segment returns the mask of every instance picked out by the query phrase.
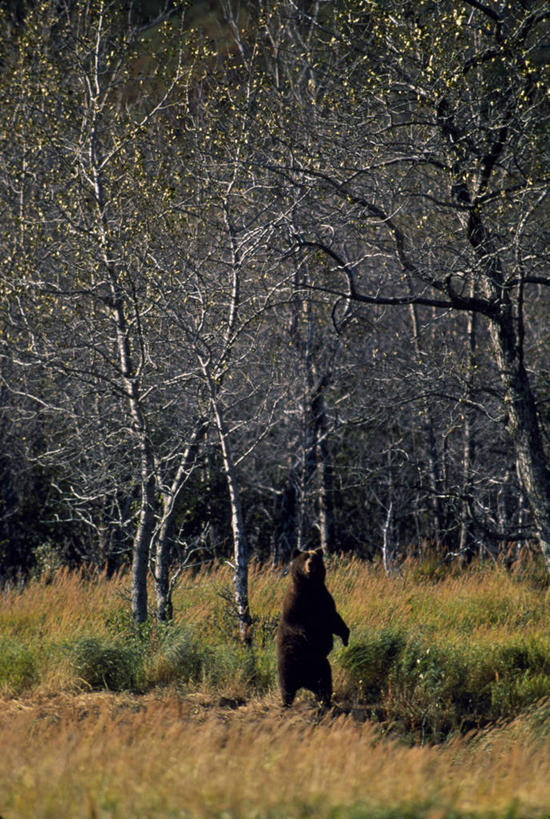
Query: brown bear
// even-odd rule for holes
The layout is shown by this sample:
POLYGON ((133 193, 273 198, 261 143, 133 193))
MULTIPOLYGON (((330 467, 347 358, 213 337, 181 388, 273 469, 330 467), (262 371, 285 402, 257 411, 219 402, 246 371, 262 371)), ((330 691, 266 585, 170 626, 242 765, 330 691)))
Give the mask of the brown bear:
POLYGON ((325 585, 326 572, 321 550, 300 551, 295 549, 291 566, 292 584, 284 597, 281 618, 276 637, 278 672, 283 705, 287 707, 291 705, 299 688, 305 688, 313 692, 323 706, 329 707, 332 695, 332 681, 331 668, 327 658, 333 647, 333 634, 340 635, 344 645, 348 645, 349 629, 337 611, 334 600, 325 585))

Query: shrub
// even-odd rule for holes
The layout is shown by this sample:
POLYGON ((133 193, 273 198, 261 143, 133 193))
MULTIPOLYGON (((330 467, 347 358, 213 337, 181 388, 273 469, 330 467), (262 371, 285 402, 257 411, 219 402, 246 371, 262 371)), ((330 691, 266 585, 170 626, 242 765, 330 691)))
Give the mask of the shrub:
POLYGON ((406 637, 404 633, 398 630, 384 629, 379 632, 367 635, 362 641, 351 646, 342 653, 341 664, 345 671, 349 674, 352 684, 357 687, 359 696, 369 702, 378 700, 387 684, 390 670, 395 662, 401 655, 406 644, 406 637))
POLYGON ((394 728, 418 738, 433 741, 441 741, 453 733, 487 725, 491 720, 510 719, 542 698, 550 696, 550 654, 545 645, 533 640, 517 641, 492 648, 483 643, 476 644, 436 641, 427 635, 417 634, 409 638, 401 631, 386 629, 367 637, 343 653, 341 663, 359 697, 373 708, 374 712, 394 728))
POLYGON ((0 688, 5 690, 11 696, 18 695, 35 684, 39 680, 38 668, 34 653, 28 646, 11 641, 1 641, 0 646, 0 688))
POLYGON ((240 651, 242 658, 243 677, 248 687, 256 693, 265 693, 275 686, 276 678, 276 667, 275 652, 258 652, 241 646, 240 651))
POLYGON ((547 740, 550 735, 550 698, 547 697, 536 703, 528 712, 528 724, 530 729, 537 738, 547 740))
POLYGON ((151 685, 162 684, 199 682, 203 679, 210 664, 212 651, 209 646, 196 640, 190 630, 173 629, 169 627, 161 638, 159 648, 152 656, 147 671, 147 683, 151 685))
POLYGON ((204 680, 213 689, 238 691, 244 698, 252 692, 259 693, 264 693, 272 688, 275 683, 275 652, 260 652, 235 642, 216 645, 209 658, 209 662, 205 669, 204 680))
POLYGON ((491 685, 492 713, 493 718, 511 718, 537 701, 550 696, 550 653, 547 646, 533 639, 500 646, 496 652, 494 662, 496 673, 491 685))
POLYGON ((415 637, 408 641, 402 653, 391 672, 387 710, 391 720, 416 736, 434 741, 440 741, 454 731, 472 727, 479 721, 479 715, 485 711, 490 699, 483 689, 476 689, 472 686, 469 671, 469 659, 459 647, 451 644, 437 644, 423 637, 415 637))
POLYGON ((495 682, 491 687, 492 709, 495 717, 501 716, 507 718, 518 714, 529 706, 550 696, 550 678, 546 674, 527 671, 517 676, 512 676, 495 682))
POLYGON ((139 690, 142 672, 142 659, 139 652, 135 646, 121 643, 113 642, 96 637, 80 637, 68 647, 74 670, 80 681, 93 690, 107 689, 112 691, 139 690))

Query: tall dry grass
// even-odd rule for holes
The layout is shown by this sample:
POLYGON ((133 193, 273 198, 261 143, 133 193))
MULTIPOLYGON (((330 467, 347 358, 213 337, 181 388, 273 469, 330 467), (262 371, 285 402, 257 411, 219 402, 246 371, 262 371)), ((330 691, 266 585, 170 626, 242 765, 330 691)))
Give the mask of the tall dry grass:
MULTIPOLYGON (((186 575, 175 592, 174 606, 176 614, 172 625, 166 630, 149 624, 138 634, 130 621, 129 578, 121 574, 109 579, 102 575, 89 579, 83 574, 60 570, 47 582, 33 581, 22 590, 0 591, 0 693, 9 694, 31 689, 58 691, 80 685, 79 664, 67 649, 79 641, 95 640, 97 655, 107 656, 110 645, 129 648, 124 661, 143 660, 143 667, 131 687, 151 688, 158 682, 171 683, 178 674, 169 665, 186 658, 204 680, 231 680, 244 660, 236 640, 238 631, 232 600, 230 567, 222 566, 186 575), (18 659, 21 670, 19 677, 7 673, 10 664, 15 669, 18 659), (2 654, 13 659, 2 663, 2 654)), ((351 646, 372 642, 373 636, 388 632, 400 639, 462 652, 476 649, 480 655, 494 652, 497 647, 512 646, 514 650, 531 645, 540 654, 550 650, 550 638, 547 631, 548 602, 546 589, 524 578, 508 574, 500 567, 477 567, 469 571, 431 579, 418 574, 417 566, 405 567, 398 577, 387 577, 381 569, 355 560, 333 560, 329 566, 327 583, 351 629, 351 646)), ((279 570, 253 565, 250 574, 251 607, 255 623, 255 673, 264 689, 276 685, 273 639, 287 579, 279 570)), ((338 639, 333 656, 336 683, 344 687, 355 684, 346 669, 338 639)))
POLYGON ((1 704, 0 743, 7 752, 0 756, 0 810, 5 819, 97 817, 176 817, 240 819, 247 817, 449 817, 547 817, 550 803, 550 749, 548 739, 535 734, 527 718, 513 727, 495 729, 476 739, 457 739, 443 746, 406 747, 389 739, 381 740, 372 726, 343 717, 315 721, 304 704, 285 714, 272 697, 254 700, 237 710, 215 708, 204 698, 190 697, 186 702, 172 696, 148 696, 139 702, 127 696, 99 694, 1 704))
POLYGON ((88 630, 93 622, 94 629, 105 629, 108 619, 129 602, 128 579, 121 573, 108 579, 104 573, 90 576, 84 571, 72 571, 62 567, 46 580, 33 579, 21 590, 16 587, 9 587, 0 591, 0 634, 26 638, 32 634, 50 640, 66 640, 88 630))
POLYGON ((531 582, 531 575, 526 571, 525 575, 508 572, 501 564, 477 565, 466 571, 450 571, 437 577, 435 581, 421 573, 415 564, 408 565, 396 576, 387 576, 379 566, 372 567, 357 560, 333 561, 327 581, 345 616, 358 629, 380 629, 390 625, 412 629, 420 629, 435 636, 440 633, 458 640, 462 638, 501 639, 520 629, 522 634, 537 634, 544 629, 548 614, 546 589, 535 574, 535 582, 531 582))
POLYGON ((312 697, 302 692, 290 712, 279 707, 273 638, 288 577, 279 571, 253 565, 250 577, 251 606, 255 622, 255 642, 251 653, 240 647, 231 599, 231 570, 224 566, 185 576, 175 594, 175 620, 169 627, 149 623, 137 630, 129 617, 128 578, 121 575, 110 579, 60 571, 47 582, 34 581, 22 590, 3 590, 0 599, 0 746, 10 751, 0 755, 0 817, 79 817, 175 816, 196 817, 446 817, 479 816, 540 817, 550 815, 550 705, 550 645, 547 592, 534 572, 516 576, 496 567, 475 567, 468 572, 427 575, 412 564, 390 579, 377 567, 334 559, 329 565, 327 583, 352 631, 349 649, 337 644, 331 657, 339 712, 320 719, 312 697))

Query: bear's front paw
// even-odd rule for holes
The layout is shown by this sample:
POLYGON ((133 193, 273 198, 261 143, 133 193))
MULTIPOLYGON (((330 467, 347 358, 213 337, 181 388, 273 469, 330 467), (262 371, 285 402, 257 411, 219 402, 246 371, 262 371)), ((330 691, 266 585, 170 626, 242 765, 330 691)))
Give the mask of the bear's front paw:
POLYGON ((350 632, 348 627, 345 632, 342 635, 342 641, 344 646, 348 646, 350 632))

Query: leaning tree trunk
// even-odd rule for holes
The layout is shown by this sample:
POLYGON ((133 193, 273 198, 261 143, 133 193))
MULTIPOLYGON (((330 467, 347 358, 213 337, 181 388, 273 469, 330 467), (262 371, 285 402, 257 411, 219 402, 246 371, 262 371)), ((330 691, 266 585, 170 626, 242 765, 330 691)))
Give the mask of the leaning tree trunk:
POLYGON ((518 344, 517 334, 512 316, 507 310, 498 321, 492 321, 490 325, 490 334, 500 371, 507 414, 507 428, 515 449, 517 462, 518 476, 524 488, 533 518, 537 539, 549 571, 550 571, 550 473, 545 456, 536 404, 521 353, 521 340, 518 344))
POLYGON ((248 545, 244 523, 244 519, 235 466, 230 446, 228 434, 219 407, 215 406, 216 421, 220 442, 231 509, 231 521, 234 549, 234 573, 233 582, 240 637, 244 644, 250 645, 252 641, 252 621, 250 613, 248 591, 248 545))
POLYGON ((535 400, 524 361, 523 295, 521 281, 516 307, 512 302, 509 289, 505 281, 499 257, 493 245, 492 238, 476 209, 469 212, 468 229, 469 240, 478 257, 485 294, 493 306, 493 311, 488 315, 490 337, 502 384, 507 417, 506 426, 515 450, 518 476, 524 488, 533 518, 536 536, 547 566, 550 572, 550 475, 544 451, 539 419, 535 400))
POLYGON ((147 582, 149 558, 155 519, 155 475, 153 454, 140 394, 139 377, 132 358, 126 319, 121 299, 119 298, 116 274, 110 269, 114 305, 113 312, 122 380, 128 400, 132 432, 138 443, 140 463, 140 502, 137 526, 133 544, 132 573, 132 613, 135 621, 142 624, 147 618, 147 582))
POLYGON ((229 435, 217 397, 216 389, 207 365, 201 361, 202 369, 208 384, 210 395, 210 402, 214 416, 219 440, 230 502, 231 518, 234 552, 234 571, 233 582, 240 637, 244 645, 252 645, 252 620, 249 607, 248 586, 248 546, 235 463, 231 449, 229 435))
POLYGON ((320 528, 320 542, 323 553, 327 556, 335 550, 335 532, 333 474, 332 462, 329 444, 329 429, 324 392, 328 380, 323 380, 319 385, 312 408, 316 426, 318 483, 319 524, 320 528))
MULTIPOLYGON (((125 315, 121 300, 117 297, 114 301, 113 316, 116 329, 117 342, 122 379, 129 406, 132 433, 138 444, 140 467, 140 503, 136 530, 133 543, 132 568, 132 613, 136 623, 146 622, 148 612, 147 593, 147 582, 149 558, 155 519, 155 474, 153 454, 140 394, 139 380, 132 358, 125 315)), ((112 279, 113 294, 117 295, 116 277, 113 272, 112 279)))
MULTIPOLYGON (((95 219, 101 254, 108 282, 109 296, 103 300, 109 309, 114 326, 121 384, 128 405, 131 430, 139 451, 140 473, 140 503, 136 531, 133 543, 132 570, 132 613, 135 621, 142 624, 147 618, 147 580, 150 548, 154 527, 155 490, 154 459, 140 391, 140 365, 144 361, 134 361, 130 340, 130 332, 127 321, 123 289, 120 285, 121 272, 112 260, 118 256, 118 252, 113 250, 104 192, 102 155, 97 126, 99 108, 98 99, 94 98, 91 108, 91 133, 89 147, 89 172, 95 204, 95 219)), ((97 51, 94 69, 96 73, 96 89, 101 88, 99 54, 97 51)))
POLYGON ((147 593, 147 582, 149 557, 155 522, 155 477, 154 458, 140 391, 139 369, 133 360, 126 317, 122 298, 120 294, 117 273, 105 256, 106 267, 109 274, 112 297, 112 315, 116 333, 118 355, 122 384, 127 398, 131 423, 131 429, 138 446, 140 467, 140 503, 136 531, 133 543, 132 570, 132 613, 136 623, 146 622, 148 612, 147 593))
POLYGON ((157 620, 161 622, 171 619, 173 614, 172 597, 172 583, 170 579, 170 565, 171 555, 170 540, 177 508, 177 501, 196 459, 199 444, 206 431, 207 422, 200 420, 197 424, 190 441, 183 454, 177 470, 169 487, 161 490, 162 498, 162 508, 161 517, 156 537, 155 550, 154 572, 157 607, 157 620))

